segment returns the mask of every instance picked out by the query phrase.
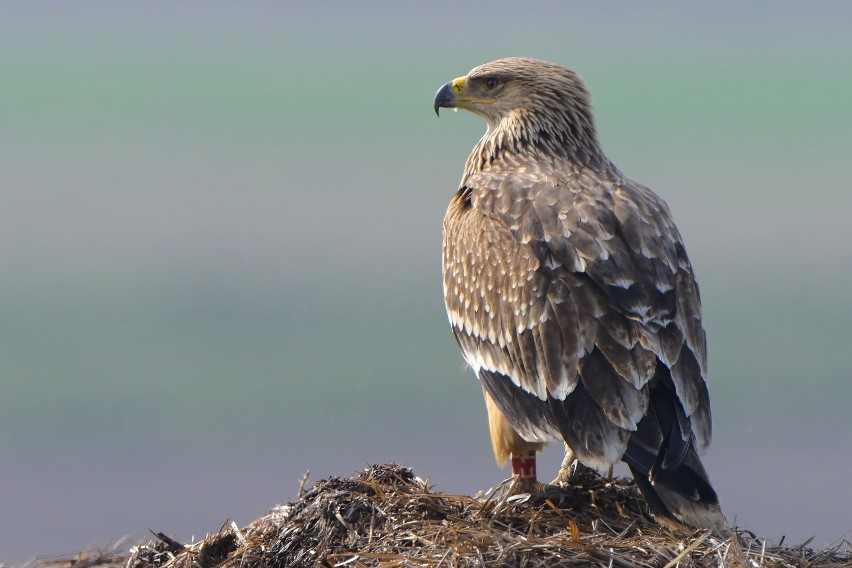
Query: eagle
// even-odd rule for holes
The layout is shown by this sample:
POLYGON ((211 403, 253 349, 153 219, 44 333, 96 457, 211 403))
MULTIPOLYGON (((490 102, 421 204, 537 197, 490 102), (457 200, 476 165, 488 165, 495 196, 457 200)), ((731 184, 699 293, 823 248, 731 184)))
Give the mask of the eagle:
POLYGON ((561 66, 532 58, 510 57, 486 63, 441 86, 434 99, 434 108, 466 109, 485 119, 487 130, 468 157, 462 178, 443 219, 443 291, 448 318, 464 359, 478 377, 484 394, 494 455, 500 466, 511 460, 517 488, 545 487, 536 481, 536 454, 549 441, 565 441, 566 457, 559 479, 569 479, 568 463, 605 471, 621 460, 626 463, 657 521, 667 526, 721 528, 725 525, 718 498, 699 457, 711 442, 711 416, 707 383, 706 337, 702 324, 699 290, 683 241, 666 203, 650 189, 625 177, 603 152, 597 138, 588 90, 576 73, 561 66))

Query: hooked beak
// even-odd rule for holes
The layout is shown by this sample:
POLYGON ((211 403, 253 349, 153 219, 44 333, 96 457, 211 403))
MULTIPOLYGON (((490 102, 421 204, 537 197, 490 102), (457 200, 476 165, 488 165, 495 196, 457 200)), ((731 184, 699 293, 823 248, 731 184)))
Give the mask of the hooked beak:
POLYGON ((439 109, 443 107, 447 108, 451 108, 455 106, 456 95, 453 89, 452 82, 448 82, 441 87, 436 94, 434 100, 434 108, 436 115, 440 116, 439 109))
POLYGON ((458 96, 461 92, 465 82, 464 77, 460 77, 443 85, 436 94, 433 102, 436 115, 440 116, 439 111, 440 108, 457 108, 459 100, 458 96))

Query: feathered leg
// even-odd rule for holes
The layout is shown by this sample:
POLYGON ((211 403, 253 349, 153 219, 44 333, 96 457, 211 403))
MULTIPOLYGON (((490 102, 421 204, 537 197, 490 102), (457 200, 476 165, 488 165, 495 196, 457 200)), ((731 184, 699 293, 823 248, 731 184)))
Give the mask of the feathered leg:
POLYGON ((515 484, 514 490, 519 492, 536 490, 538 487, 536 467, 536 453, 542 450, 545 444, 526 441, 515 431, 484 388, 483 392, 489 419, 489 427, 493 451, 498 465, 503 466, 511 460, 515 484))

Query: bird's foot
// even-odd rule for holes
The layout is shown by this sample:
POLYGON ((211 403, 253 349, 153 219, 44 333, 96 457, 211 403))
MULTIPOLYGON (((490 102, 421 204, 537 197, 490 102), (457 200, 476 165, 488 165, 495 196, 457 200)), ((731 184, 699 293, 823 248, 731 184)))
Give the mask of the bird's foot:
POLYGON ((536 464, 536 454, 534 453, 523 455, 512 455, 513 480, 508 492, 510 496, 527 494, 535 500, 543 501, 548 499, 555 502, 560 501, 565 494, 565 490, 557 483, 547 484, 537 481, 536 464))
POLYGON ((567 454, 555 479, 550 484, 559 487, 565 487, 574 484, 594 470, 584 465, 571 454, 567 454))
POLYGON ((549 501, 558 507, 573 496, 569 488, 556 485, 542 483, 537 481, 530 482, 521 480, 515 477, 508 489, 507 496, 510 502, 516 503, 529 501, 540 504, 549 501))

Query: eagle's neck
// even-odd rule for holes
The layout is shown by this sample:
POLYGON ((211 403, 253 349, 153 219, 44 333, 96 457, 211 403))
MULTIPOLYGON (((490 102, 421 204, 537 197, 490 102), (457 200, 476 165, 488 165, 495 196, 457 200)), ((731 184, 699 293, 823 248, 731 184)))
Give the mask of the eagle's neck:
POLYGON ((505 162, 521 165, 534 163, 544 168, 549 161, 554 166, 572 164, 580 168, 590 168, 603 173, 617 171, 605 156, 598 143, 594 127, 589 116, 557 116, 555 120, 543 121, 530 114, 512 113, 495 122, 489 122, 487 131, 469 156, 466 165, 465 179, 492 166, 496 162, 505 162))

